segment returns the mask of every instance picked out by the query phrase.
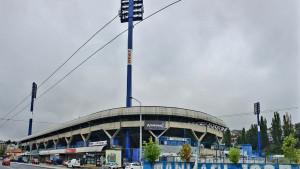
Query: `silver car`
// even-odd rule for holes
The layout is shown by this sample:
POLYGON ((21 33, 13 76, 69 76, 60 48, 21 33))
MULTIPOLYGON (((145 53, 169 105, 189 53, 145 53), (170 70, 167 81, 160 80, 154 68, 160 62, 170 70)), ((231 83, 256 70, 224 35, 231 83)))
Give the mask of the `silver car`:
POLYGON ((107 163, 101 167, 103 168, 101 169, 117 169, 118 168, 118 164, 116 163, 107 163))

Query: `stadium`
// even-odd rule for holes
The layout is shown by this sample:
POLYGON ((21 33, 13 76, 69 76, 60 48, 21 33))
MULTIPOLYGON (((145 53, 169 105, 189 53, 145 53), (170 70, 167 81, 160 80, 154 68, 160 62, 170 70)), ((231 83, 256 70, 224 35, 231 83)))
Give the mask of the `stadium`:
POLYGON ((212 156, 219 155, 219 151, 214 150, 215 145, 219 144, 222 140, 226 124, 221 120, 208 114, 198 111, 180 108, 156 106, 138 106, 136 107, 126 107, 110 109, 98 112, 82 117, 76 119, 39 132, 26 137, 21 140, 22 150, 22 156, 25 157, 37 158, 41 161, 51 160, 55 159, 66 160, 74 158, 79 159, 85 164, 94 165, 99 164, 107 150, 117 150, 121 151, 121 157, 123 161, 138 161, 139 155, 140 114, 142 114, 142 141, 148 141, 151 136, 153 140, 157 140, 159 145, 162 149, 161 155, 174 155, 178 153, 183 144, 189 142, 194 150, 199 146, 201 156, 212 156))

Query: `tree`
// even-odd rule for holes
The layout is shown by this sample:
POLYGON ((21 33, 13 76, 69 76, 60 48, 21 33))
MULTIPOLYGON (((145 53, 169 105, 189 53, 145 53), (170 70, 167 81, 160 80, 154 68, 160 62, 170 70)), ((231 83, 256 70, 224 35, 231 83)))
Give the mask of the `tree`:
POLYGON ((237 144, 243 144, 242 141, 241 135, 237 136, 237 144))
POLYGON ((268 138, 267 129, 267 120, 261 116, 260 130, 261 132, 261 145, 262 149, 266 148, 269 142, 268 138))
POLYGON ((290 134, 290 135, 284 138, 282 149, 283 152, 285 157, 286 157, 290 160, 294 162, 299 163, 300 161, 300 154, 299 149, 298 151, 295 147, 296 145, 299 141, 296 137, 296 140, 292 134, 290 134))
POLYGON ((236 166, 238 164, 240 155, 240 150, 233 147, 231 147, 228 155, 229 157, 229 161, 235 164, 236 166))
POLYGON ((9 140, 4 143, 7 145, 11 144, 11 141, 9 140))
POLYGON ((2 146, 0 149, 0 156, 2 157, 5 153, 7 147, 6 146, 2 146))
POLYGON ((283 128, 284 137, 286 137, 293 133, 294 132, 293 125, 291 119, 291 115, 289 116, 287 112, 286 115, 283 115, 283 123, 282 130, 283 128))
POLYGON ((254 125, 252 124, 250 128, 246 133, 246 140, 247 144, 251 144, 253 149, 255 149, 253 150, 257 149, 258 145, 258 136, 257 131, 258 133, 257 126, 255 123, 254 125))
POLYGON ((273 116, 272 120, 271 127, 272 125, 271 134, 273 138, 274 143, 277 148, 280 148, 281 142, 282 131, 281 126, 281 122, 280 117, 278 112, 274 112, 274 118, 273 116))
POLYGON ((179 154, 182 160, 185 160, 186 162, 190 162, 190 161, 193 156, 193 152, 191 148, 191 146, 188 141, 187 143, 182 145, 182 147, 179 152, 179 154))
POLYGON ((226 147, 231 147, 231 133, 229 128, 227 128, 224 133, 224 142, 226 147))
POLYGON ((152 164, 158 159, 161 152, 161 148, 159 148, 158 143, 158 141, 153 142, 152 139, 152 137, 150 137, 148 143, 144 141, 143 144, 143 148, 145 151, 143 155, 146 160, 152 164))
POLYGON ((246 142, 246 134, 244 126, 241 133, 241 140, 242 144, 245 144, 246 142))
MULTIPOLYGON (((296 123, 295 126, 295 130, 294 134, 295 138, 298 138, 296 139, 300 140, 300 123, 296 123)), ((300 149, 300 143, 299 141, 296 147, 300 149)))

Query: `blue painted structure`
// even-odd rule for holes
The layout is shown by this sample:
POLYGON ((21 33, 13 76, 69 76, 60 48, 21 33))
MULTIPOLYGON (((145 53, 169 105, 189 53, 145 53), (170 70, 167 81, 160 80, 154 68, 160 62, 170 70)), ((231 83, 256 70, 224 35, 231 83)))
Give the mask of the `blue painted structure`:
POLYGON ((253 155, 252 152, 252 145, 250 144, 244 144, 243 143, 242 148, 245 153, 246 151, 248 156, 252 156, 253 155))
POLYGON ((34 98, 36 98, 37 86, 35 82, 33 82, 32 86, 31 101, 31 106, 30 108, 31 114, 29 122, 28 135, 29 137, 32 133, 32 122, 33 114, 34 102, 34 98))
MULTIPOLYGON (((164 142, 164 145, 167 145, 180 146, 184 144, 186 144, 186 142, 189 142, 191 146, 192 145, 193 145, 194 141, 193 143, 191 138, 181 138, 181 139, 185 139, 186 141, 170 140, 167 139, 169 138, 165 136, 161 136, 159 139, 159 143, 161 146, 161 142, 164 142)), ((176 137, 178 138, 180 139, 180 137, 176 137)), ((197 144, 194 144, 195 145, 197 146, 197 144)))
POLYGON ((132 105, 132 101, 130 97, 132 96, 132 67, 131 63, 132 49, 133 49, 132 45, 133 31, 133 6, 134 0, 129 0, 129 4, 128 19, 128 57, 127 74, 127 88, 126 107, 131 107, 132 105))
POLYGON ((130 137, 129 130, 126 130, 126 134, 125 138, 126 142, 125 147, 125 158, 128 160, 130 160, 130 137))

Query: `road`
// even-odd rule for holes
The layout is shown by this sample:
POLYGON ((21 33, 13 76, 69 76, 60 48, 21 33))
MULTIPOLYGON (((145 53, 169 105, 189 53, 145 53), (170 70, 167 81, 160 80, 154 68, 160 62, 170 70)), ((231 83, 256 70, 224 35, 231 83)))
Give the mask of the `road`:
POLYGON ((51 166, 43 164, 38 165, 24 164, 20 164, 12 162, 10 166, 2 166, 0 163, 0 169, 45 169, 46 167, 49 168, 57 169, 61 169, 66 168, 61 166, 55 167, 57 166, 51 166))

